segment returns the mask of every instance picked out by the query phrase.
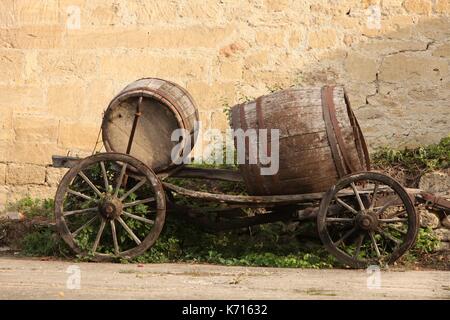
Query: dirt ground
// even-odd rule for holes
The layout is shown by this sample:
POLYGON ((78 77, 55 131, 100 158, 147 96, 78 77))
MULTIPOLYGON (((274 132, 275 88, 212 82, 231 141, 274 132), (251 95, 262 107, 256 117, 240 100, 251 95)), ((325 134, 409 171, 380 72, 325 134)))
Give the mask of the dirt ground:
POLYGON ((350 270, 328 269, 327 270, 235 267, 188 264, 129 264, 89 263, 21 258, 10 256, 0 256, 0 299, 165 299, 450 299, 450 271, 403 271, 398 269, 369 274, 366 270, 350 270))

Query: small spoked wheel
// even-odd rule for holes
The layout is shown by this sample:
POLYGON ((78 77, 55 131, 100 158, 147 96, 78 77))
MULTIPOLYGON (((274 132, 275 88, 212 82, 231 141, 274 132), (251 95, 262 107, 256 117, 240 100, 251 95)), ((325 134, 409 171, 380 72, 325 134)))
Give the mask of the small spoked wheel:
POLYGON ((129 155, 118 153, 99 153, 82 160, 68 171, 59 184, 55 199, 55 217, 58 230, 62 238, 77 254, 90 257, 94 260, 110 260, 116 258, 129 259, 141 254, 155 243, 163 227, 165 221, 166 207, 164 191, 161 183, 153 171, 140 161, 129 155))
POLYGON ((353 268, 364 268, 370 265, 376 265, 385 266, 394 262, 414 245, 417 236, 419 221, 412 201, 405 189, 395 180, 384 174, 373 172, 364 172, 350 175, 344 177, 326 193, 321 202, 317 219, 317 223, 319 235, 326 249, 341 262, 353 268))

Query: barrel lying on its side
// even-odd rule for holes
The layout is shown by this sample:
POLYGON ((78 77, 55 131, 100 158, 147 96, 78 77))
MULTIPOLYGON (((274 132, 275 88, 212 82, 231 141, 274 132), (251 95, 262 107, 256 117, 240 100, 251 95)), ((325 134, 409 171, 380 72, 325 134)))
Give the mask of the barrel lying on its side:
MULTIPOLYGON (((314 88, 292 88, 261 97, 253 101, 234 106, 232 110, 232 128, 237 129, 280 129, 279 152, 279 171, 274 175, 260 175, 262 164, 239 164, 240 170, 250 193, 255 195, 294 194, 321 192, 325 191, 335 183, 339 177, 351 172, 369 169, 369 162, 367 150, 364 139, 355 117, 351 109, 343 87, 318 87, 314 88)), ((246 156, 248 156, 248 146, 246 146, 246 156)))
POLYGON ((142 97, 139 117, 130 154, 145 163, 157 173, 173 166, 171 155, 172 149, 178 142, 171 141, 172 132, 176 129, 181 128, 185 129, 193 135, 195 122, 198 121, 198 113, 196 105, 190 94, 184 89, 178 85, 169 81, 155 78, 143 78, 128 85, 111 101, 104 115, 102 126, 102 134, 103 142, 107 151, 112 151, 126 153, 139 99, 142 97))

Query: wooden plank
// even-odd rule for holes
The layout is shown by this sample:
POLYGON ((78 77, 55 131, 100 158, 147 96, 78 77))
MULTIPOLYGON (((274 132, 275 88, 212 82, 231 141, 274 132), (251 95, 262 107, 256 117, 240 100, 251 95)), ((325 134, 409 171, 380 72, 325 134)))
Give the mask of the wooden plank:
POLYGON ((242 182, 243 179, 239 171, 235 170, 217 169, 210 169, 190 167, 184 166, 184 167, 172 175, 172 177, 189 178, 197 178, 213 180, 218 180, 234 182, 242 182))

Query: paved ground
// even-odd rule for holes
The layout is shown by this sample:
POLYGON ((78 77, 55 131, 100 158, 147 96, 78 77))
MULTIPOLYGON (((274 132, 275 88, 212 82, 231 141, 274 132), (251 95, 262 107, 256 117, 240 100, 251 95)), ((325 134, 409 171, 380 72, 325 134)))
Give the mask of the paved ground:
POLYGON ((178 264, 150 264, 140 265, 134 264, 78 263, 63 261, 42 261, 38 259, 26 259, 0 256, 0 299, 362 299, 450 299, 450 271, 382 271, 379 278, 375 273, 372 277, 364 270, 325 270, 231 267, 208 265, 178 264), (78 272, 81 276, 80 288, 76 289, 78 272), (377 288, 378 278, 381 286, 377 288))

